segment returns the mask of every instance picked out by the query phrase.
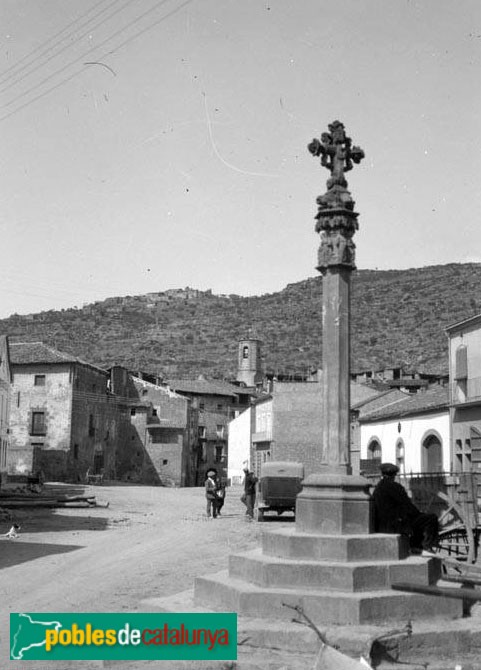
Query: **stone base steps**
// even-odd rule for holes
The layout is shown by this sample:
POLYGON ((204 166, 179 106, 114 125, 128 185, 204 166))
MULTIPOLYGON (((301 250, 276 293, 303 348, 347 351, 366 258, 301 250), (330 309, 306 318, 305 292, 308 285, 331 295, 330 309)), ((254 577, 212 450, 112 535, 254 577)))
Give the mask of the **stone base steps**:
MULTIPOLYGON (((454 670, 455 663, 460 663, 464 670, 481 670, 481 604, 474 607, 472 617, 453 620, 429 620, 413 622, 413 635, 399 643, 399 660, 412 665, 402 665, 403 670, 414 670, 425 662, 429 662, 428 670, 454 670)), ((306 663, 301 670, 310 670, 320 645, 318 635, 310 627, 291 621, 297 615, 291 611, 291 618, 284 621, 238 616, 238 632, 239 652, 236 670, 255 670, 249 665, 258 653, 265 664, 268 659, 272 659, 273 666, 269 666, 269 670, 297 670, 297 661, 306 663)), ((395 624, 352 626, 318 626, 321 632, 329 643, 353 658, 366 655, 372 644, 372 640, 396 628, 402 629, 408 621, 404 620, 395 624)), ((141 604, 140 611, 185 612, 202 613, 216 611, 194 603, 194 593, 191 589, 168 597, 145 599, 141 604)), ((169 666, 170 670, 212 670, 200 665, 169 666)), ((223 661, 211 666, 213 670, 230 670, 228 666, 222 667, 223 661)), ((389 664, 385 658, 379 666, 379 670, 388 670, 389 664)), ((401 666, 397 664, 391 670, 398 670, 401 666)), ((126 670, 131 668, 118 665, 126 670)))
POLYGON ((296 589, 263 587, 232 577, 226 570, 206 577, 200 577, 195 580, 194 602, 200 605, 207 604, 214 610, 236 612, 240 615, 261 618, 289 621, 292 617, 292 610, 283 605, 301 606, 305 614, 318 625, 352 625, 371 624, 432 618, 456 619, 462 615, 462 601, 455 599, 443 599, 435 597, 388 590, 365 591, 356 593, 341 591, 334 591, 302 587, 296 589))
POLYGON ((266 555, 261 549, 257 548, 248 552, 229 556, 229 574, 232 578, 246 581, 261 587, 298 589, 299 587, 314 588, 326 585, 329 591, 345 591, 349 592, 378 591, 389 589, 392 583, 406 581, 425 585, 436 583, 440 575, 439 561, 418 556, 412 556, 403 560, 398 559, 370 561, 362 560, 343 562, 328 560, 316 560, 285 558, 281 556, 266 555))
POLYGON ((399 535, 386 534, 320 535, 298 531, 297 526, 263 531, 261 539, 262 553, 267 556, 277 556, 296 560, 300 559, 343 562, 358 561, 384 561, 406 559, 409 555, 409 545, 407 539, 399 535))

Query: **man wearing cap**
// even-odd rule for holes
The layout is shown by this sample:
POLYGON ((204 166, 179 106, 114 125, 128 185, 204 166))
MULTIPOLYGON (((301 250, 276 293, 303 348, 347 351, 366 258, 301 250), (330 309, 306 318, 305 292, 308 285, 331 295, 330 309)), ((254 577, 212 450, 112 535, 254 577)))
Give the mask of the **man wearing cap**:
POLYGON ((254 509, 256 497, 256 485, 258 480, 252 472, 251 473, 247 466, 243 468, 245 477, 244 478, 244 493, 241 498, 241 501, 246 505, 246 515, 248 520, 252 521, 254 517, 254 509))
POLYGON ((206 472, 205 489, 205 494, 207 502, 206 511, 208 517, 217 518, 217 509, 216 502, 217 498, 216 489, 216 483, 215 478, 217 473, 215 469, 211 469, 206 472))
POLYGON ((374 531, 381 533, 392 533, 408 535, 412 551, 418 553, 423 550, 430 551, 436 546, 438 538, 438 520, 435 514, 427 514, 422 512, 414 505, 403 486, 394 480, 399 471, 399 467, 391 463, 383 463, 380 467, 382 478, 375 488, 372 495, 374 506, 374 531))

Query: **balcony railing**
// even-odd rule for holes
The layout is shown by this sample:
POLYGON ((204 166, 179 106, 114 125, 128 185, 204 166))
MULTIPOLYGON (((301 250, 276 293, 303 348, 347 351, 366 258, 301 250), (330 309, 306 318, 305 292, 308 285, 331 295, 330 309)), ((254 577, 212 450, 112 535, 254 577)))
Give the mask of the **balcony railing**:
POLYGON ((266 431, 262 431, 254 433, 253 432, 252 439, 252 443, 272 441, 272 430, 268 430, 266 431))

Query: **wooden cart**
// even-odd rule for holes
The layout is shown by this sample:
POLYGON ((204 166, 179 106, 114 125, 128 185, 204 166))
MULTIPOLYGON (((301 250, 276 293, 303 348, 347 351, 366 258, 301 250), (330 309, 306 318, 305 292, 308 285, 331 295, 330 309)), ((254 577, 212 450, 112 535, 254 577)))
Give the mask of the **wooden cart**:
MULTIPOLYGON (((471 563, 476 561, 481 530, 478 505, 478 479, 480 475, 474 472, 465 472, 451 473, 442 472, 438 473, 412 473, 399 475, 398 480, 406 489, 410 495, 414 504, 423 512, 437 514, 440 530, 437 551, 441 557, 449 557, 471 563)), ((373 476, 368 474, 367 477, 375 486, 381 475, 373 476)))

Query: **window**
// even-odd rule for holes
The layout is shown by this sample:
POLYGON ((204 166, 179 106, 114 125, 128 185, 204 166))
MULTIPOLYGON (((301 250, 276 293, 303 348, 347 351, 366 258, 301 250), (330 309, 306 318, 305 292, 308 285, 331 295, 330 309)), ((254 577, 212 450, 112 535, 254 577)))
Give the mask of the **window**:
POLYGON ((216 446, 215 449, 215 461, 216 463, 220 463, 222 461, 223 451, 223 446, 216 446))
POLYGON ((155 408, 153 408, 152 412, 152 416, 153 416, 157 417, 158 415, 157 409, 155 408))
POLYGON ((32 411, 31 418, 31 435, 46 435, 45 411, 32 411))
POLYGON ((198 437, 201 439, 205 439, 206 435, 206 427, 204 426, 199 426, 198 429, 198 437))
POLYGON ((467 351, 467 347, 465 345, 461 345, 456 349, 455 356, 455 379, 457 381, 466 379, 468 376, 467 351))
POLYGON ((404 471, 405 456, 404 443, 402 439, 401 439, 397 441, 396 446, 396 464, 400 469, 400 471, 404 471))
POLYGON ((218 438, 223 438, 224 436, 224 426, 222 425, 217 425, 216 428, 216 433, 218 438))
POLYGON ((79 452, 79 446, 78 444, 74 444, 73 457, 76 460, 78 460, 79 452))
POLYGON ((369 444, 367 457, 372 460, 377 459, 381 460, 381 453, 382 455, 381 447, 380 443, 375 439, 373 439, 369 444))
POLYGON ((44 375, 35 375, 34 378, 34 385, 37 386, 45 386, 46 376, 44 375))
POLYGON ((203 412, 205 408, 205 406, 204 402, 200 402, 199 405, 199 411, 203 412))
POLYGON ((243 359, 247 359, 249 356, 249 348, 248 346, 244 346, 242 350, 242 357, 243 359))
POLYGON ((222 403, 218 403, 217 406, 217 410, 222 411, 224 409, 224 405, 222 403))
POLYGON ((95 436, 95 428, 94 417, 92 413, 91 415, 90 413, 89 418, 88 435, 91 437, 95 436))
POLYGON ((135 408, 131 408, 130 414, 132 415, 130 416, 136 416, 136 410, 135 408))
POLYGON ((167 465, 168 464, 168 460, 167 459, 163 459, 163 465, 167 465))

